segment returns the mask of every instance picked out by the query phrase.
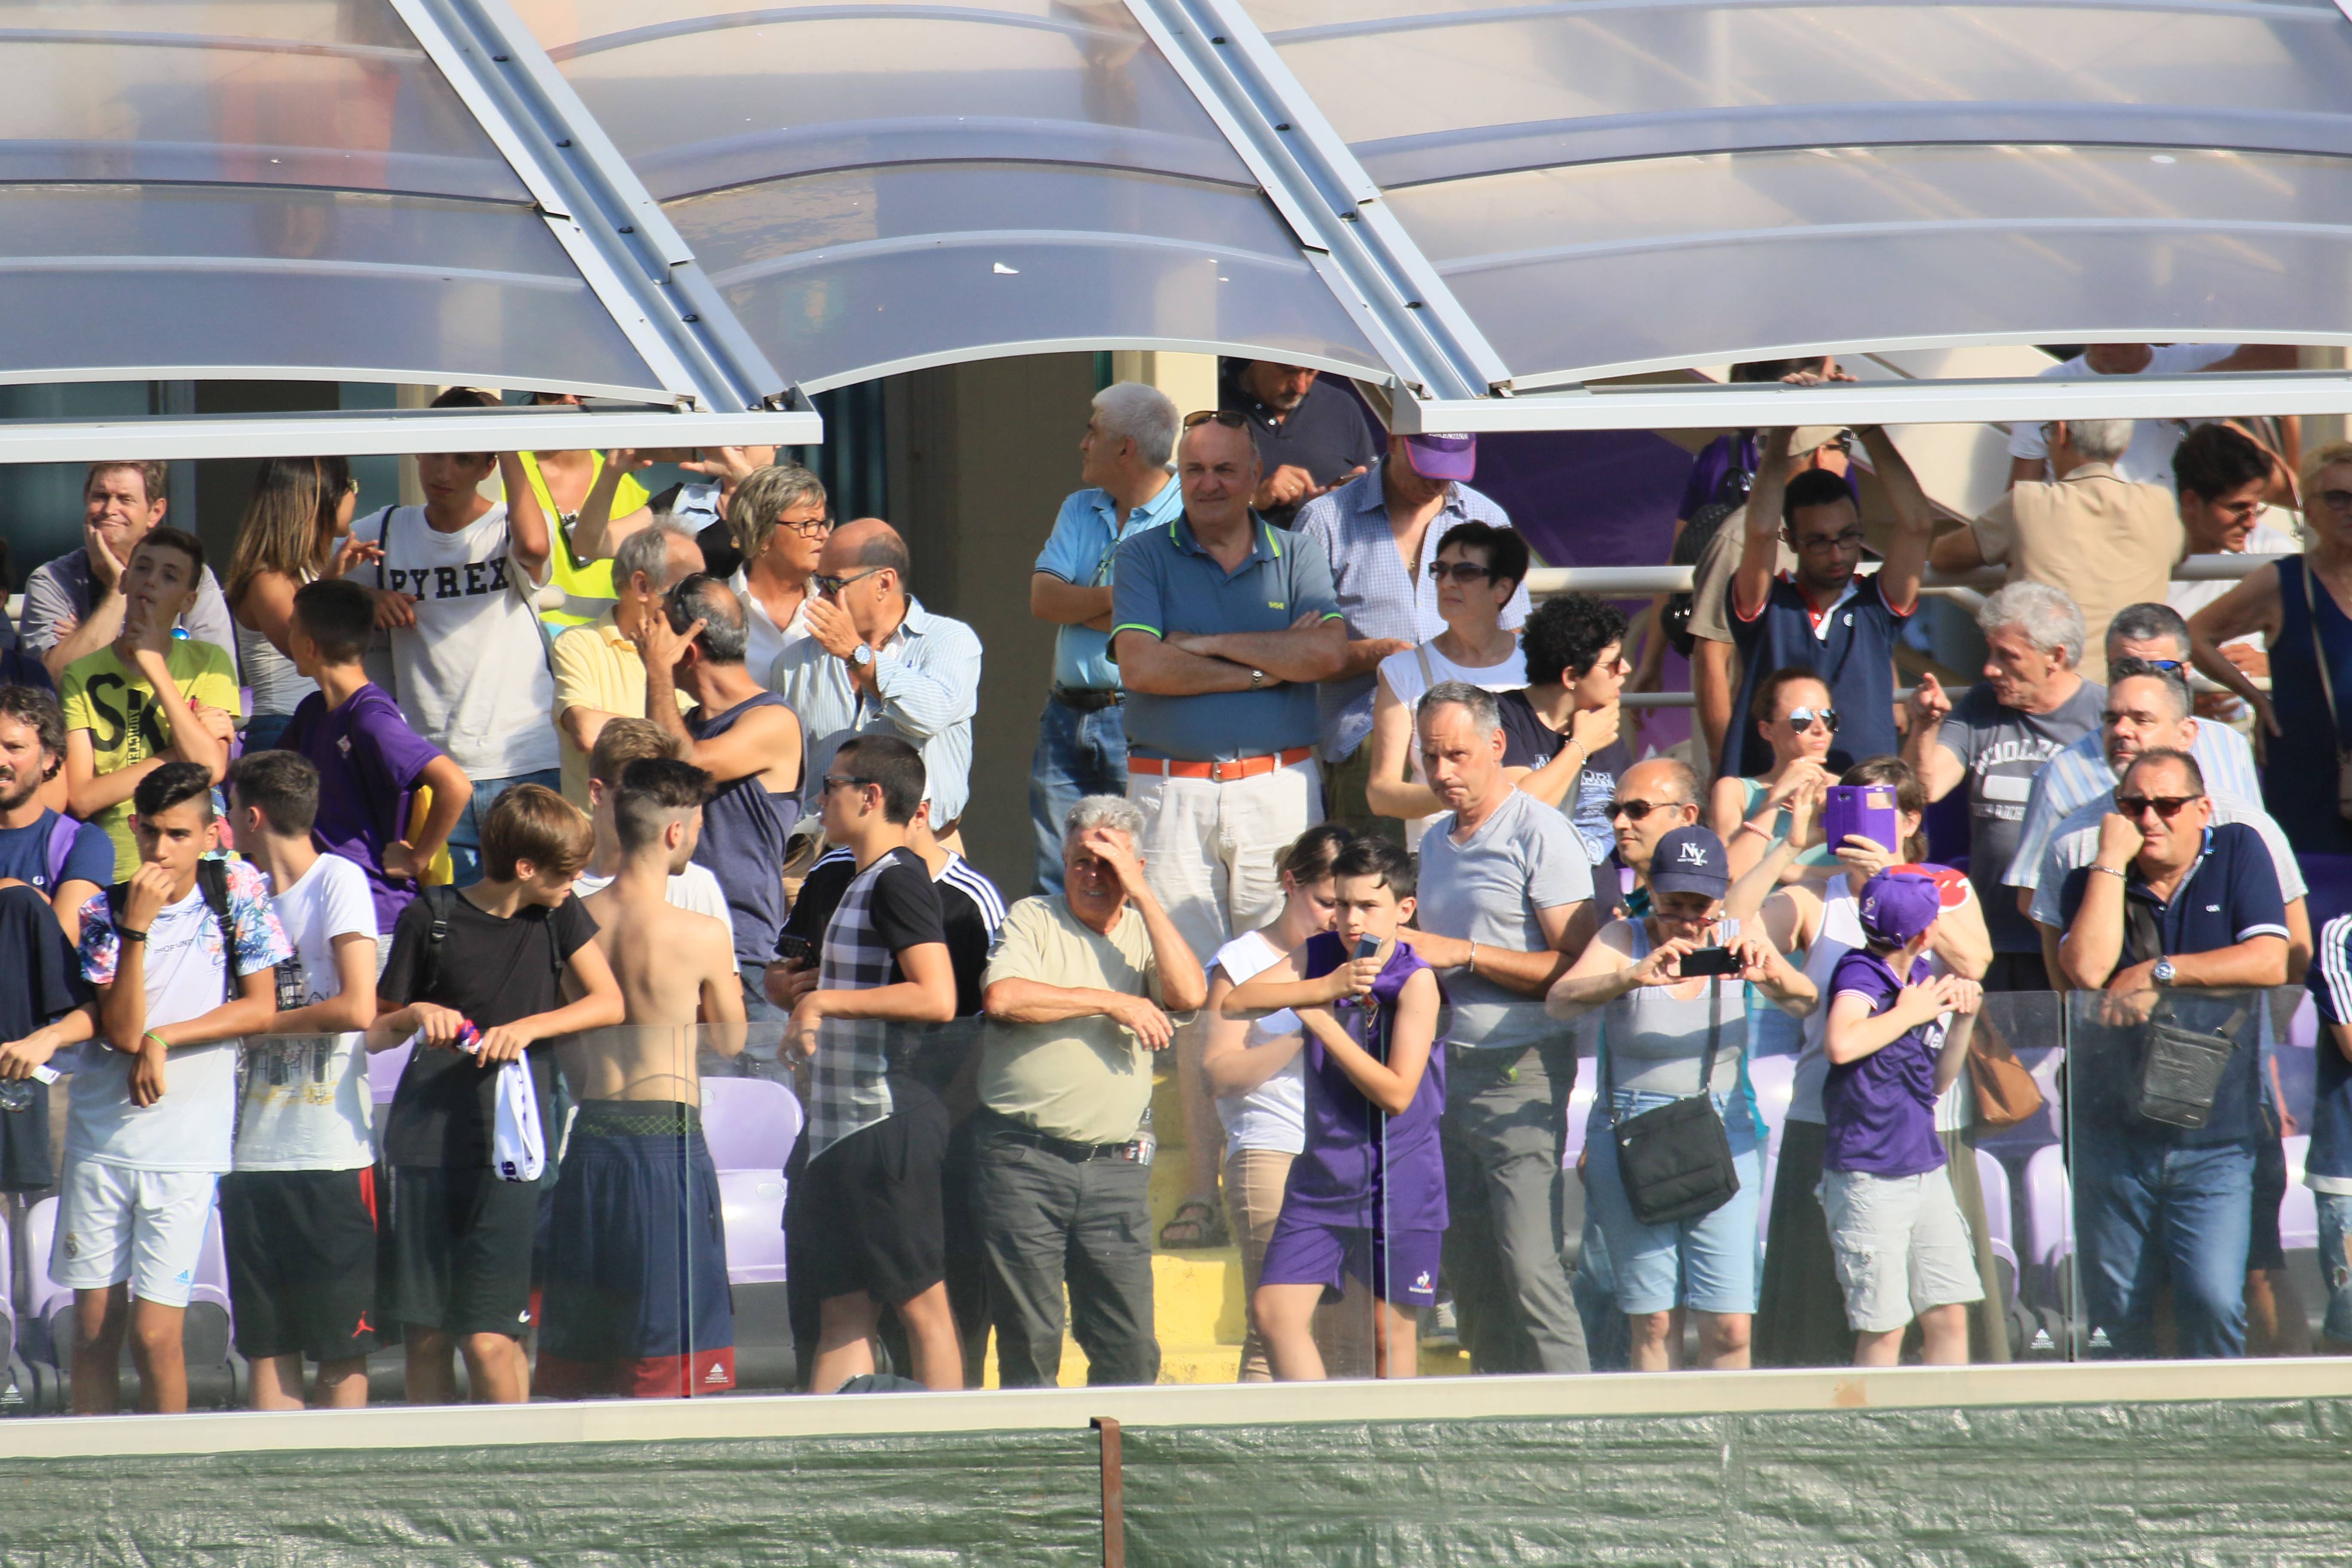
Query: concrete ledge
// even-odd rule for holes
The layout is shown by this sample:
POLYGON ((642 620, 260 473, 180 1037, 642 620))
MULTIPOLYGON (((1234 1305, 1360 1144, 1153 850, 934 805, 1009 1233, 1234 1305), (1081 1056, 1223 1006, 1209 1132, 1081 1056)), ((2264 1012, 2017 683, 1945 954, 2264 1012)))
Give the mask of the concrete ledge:
POLYGON ((699 1401, 537 1403, 522 1406, 383 1407, 360 1411, 27 1419, 0 1423, 0 1459, 394 1449, 1085 1430, 1090 1416, 1113 1416, 1132 1429, 1624 1416, 1683 1416, 1766 1413, 2352 1398, 2352 1358, 2234 1362, 2108 1363, 1857 1371, 1853 1369, 1441 1379, 1405 1382, 1026 1390, 838 1397, 733 1397, 699 1401))

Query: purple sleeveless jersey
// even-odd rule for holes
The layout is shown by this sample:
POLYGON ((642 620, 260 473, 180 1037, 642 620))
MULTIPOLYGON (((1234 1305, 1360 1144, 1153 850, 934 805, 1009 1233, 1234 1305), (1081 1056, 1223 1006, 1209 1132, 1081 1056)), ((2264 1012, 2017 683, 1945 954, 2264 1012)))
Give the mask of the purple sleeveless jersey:
MULTIPOLYGON (((1291 1164, 1284 1207, 1333 1225, 1358 1226, 1380 1225, 1392 1230, 1442 1230, 1449 1222, 1437 1125, 1445 1102, 1445 1039, 1439 1036, 1409 1109, 1402 1115, 1383 1117, 1310 1033, 1306 1043, 1306 1149, 1291 1164), (1378 1153, 1384 1140, 1385 1162, 1378 1153)), ((1385 1031, 1400 992, 1415 973, 1431 967, 1400 939, 1372 987, 1378 1009, 1334 1008, 1359 1043, 1365 1042, 1368 1018, 1370 1024, 1370 1054, 1385 1060, 1385 1031)), ((1345 962, 1347 950, 1338 936, 1325 933, 1309 940, 1303 964, 1308 979, 1327 974, 1345 962)))

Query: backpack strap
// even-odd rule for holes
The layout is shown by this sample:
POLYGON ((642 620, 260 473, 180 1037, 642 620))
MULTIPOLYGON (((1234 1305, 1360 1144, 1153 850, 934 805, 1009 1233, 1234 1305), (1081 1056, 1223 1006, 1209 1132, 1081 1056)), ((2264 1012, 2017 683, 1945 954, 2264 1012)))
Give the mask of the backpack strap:
POLYGON ((376 576, 376 587, 380 590, 386 588, 384 562, 390 555, 390 527, 398 504, 386 505, 378 516, 377 542, 383 553, 373 564, 376 576))
POLYGON ((223 938, 225 1001, 237 1000, 236 937, 229 903, 226 862, 207 858, 197 862, 196 881, 205 904, 215 921, 223 938))
POLYGON ((59 813, 51 826, 46 847, 46 865, 48 879, 48 894, 53 900, 68 858, 82 826, 78 820, 59 813))
POLYGON ((456 896, 455 889, 446 884, 423 887, 417 895, 426 907, 431 921, 425 950, 411 993, 411 1000, 427 998, 436 986, 441 952, 446 938, 456 896))

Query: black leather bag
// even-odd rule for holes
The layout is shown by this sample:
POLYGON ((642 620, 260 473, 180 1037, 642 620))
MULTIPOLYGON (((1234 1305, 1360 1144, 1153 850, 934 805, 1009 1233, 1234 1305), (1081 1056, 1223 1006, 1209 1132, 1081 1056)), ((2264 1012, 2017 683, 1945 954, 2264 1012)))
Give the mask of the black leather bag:
POLYGON ((2197 1030, 2169 1019, 2153 1017, 2145 1026, 2142 1060, 2134 1095, 2134 1109, 2150 1120, 2189 1130, 2202 1129, 2208 1121, 2224 1071, 2238 1047, 2234 1036, 2246 1013, 2241 1007, 2216 1031, 2197 1030))
MULTIPOLYGON (((1660 1226, 1704 1216, 1727 1203, 1741 1190, 1724 1121, 1712 1103, 1711 1083, 1719 1041, 1722 1004, 1721 981, 1710 980, 1710 1020, 1699 1079, 1700 1092, 1614 1123, 1612 1131, 1621 1184, 1635 1218, 1644 1225, 1660 1226)), ((1603 1101, 1613 1107, 1613 1071, 1603 1048, 1603 1101)))

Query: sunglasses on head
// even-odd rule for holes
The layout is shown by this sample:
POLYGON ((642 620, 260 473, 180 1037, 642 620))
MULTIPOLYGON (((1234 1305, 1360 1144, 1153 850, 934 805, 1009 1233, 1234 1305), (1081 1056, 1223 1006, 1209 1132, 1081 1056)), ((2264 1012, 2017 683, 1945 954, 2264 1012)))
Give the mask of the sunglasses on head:
POLYGON ((1832 735, 1838 731, 1840 720, 1837 710, 1829 708, 1814 710, 1805 707, 1800 707, 1791 710, 1786 720, 1791 731, 1798 734, 1809 733, 1817 720, 1823 725, 1827 733, 1832 735))
POLYGON ((2185 806, 2202 796, 2195 795, 2178 796, 2126 795, 2117 795, 2115 803, 2118 813, 2129 819, 2137 820, 2152 807, 2162 819, 2168 821, 2174 819, 2185 806))
POLYGON ((1182 428, 1188 431, 1206 423, 1213 423, 1232 429, 1246 429, 1250 426, 1246 416, 1237 411, 1218 409, 1197 411, 1185 416, 1182 421, 1182 428))

